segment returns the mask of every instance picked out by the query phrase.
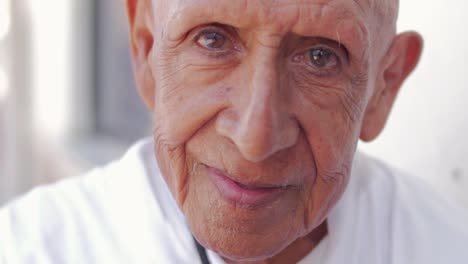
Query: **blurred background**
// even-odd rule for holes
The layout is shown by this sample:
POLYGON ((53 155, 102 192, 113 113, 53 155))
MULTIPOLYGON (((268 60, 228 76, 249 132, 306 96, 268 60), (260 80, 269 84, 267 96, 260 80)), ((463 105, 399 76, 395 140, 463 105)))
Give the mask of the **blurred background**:
MULTIPOLYGON (((0 205, 39 184, 50 183, 62 178, 74 176, 118 157, 136 140, 151 133, 150 114, 146 111, 137 94, 133 80, 128 45, 124 1, 105 0, 0 0, 0 205)), ((359 145, 361 150, 388 162, 394 166, 425 179, 447 198, 468 208, 468 141, 466 137, 468 129, 468 37, 466 33, 466 0, 401 0, 399 30, 418 30, 425 38, 425 48, 420 65, 403 87, 385 131, 375 142, 359 145)))

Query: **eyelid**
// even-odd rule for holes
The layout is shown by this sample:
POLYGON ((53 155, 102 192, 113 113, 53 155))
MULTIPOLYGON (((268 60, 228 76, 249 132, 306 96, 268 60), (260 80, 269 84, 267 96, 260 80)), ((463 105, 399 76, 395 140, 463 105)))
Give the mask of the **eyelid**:
POLYGON ((340 74, 344 69, 347 63, 347 58, 343 58, 342 56, 346 56, 344 50, 337 51, 336 48, 330 46, 322 43, 314 43, 316 44, 309 45, 305 48, 302 49, 292 57, 293 63, 298 66, 302 69, 307 70, 307 72, 318 77, 334 76, 340 74), (322 48, 329 51, 335 57, 336 63, 332 68, 319 68, 312 64, 309 60, 310 53, 313 48, 322 48), (303 64, 307 64, 306 68, 303 64))
POLYGON ((190 45, 195 48, 199 54, 203 54, 204 57, 216 60, 220 60, 224 62, 228 61, 232 61, 239 56, 243 46, 240 43, 233 33, 229 31, 236 31, 231 26, 215 23, 211 23, 198 26, 191 30, 188 34, 188 40, 190 40, 190 45), (226 43, 224 44, 227 46, 217 49, 211 49, 206 47, 197 42, 202 38, 204 34, 208 34, 210 33, 216 33, 222 35, 225 39, 226 43))
POLYGON ((348 50, 345 45, 339 41, 334 39, 330 39, 325 37, 301 37, 299 41, 300 45, 299 52, 305 52, 315 47, 323 47, 332 51, 339 56, 337 57, 341 58, 343 63, 347 62, 348 64, 350 61, 350 54, 348 50))
POLYGON ((322 48, 329 51, 336 56, 339 61, 339 63, 348 63, 349 61, 349 54, 347 50, 344 46, 339 44, 335 45, 330 45, 321 43, 317 43, 317 44, 309 46, 304 52, 308 52, 315 48, 322 48))
POLYGON ((211 26, 207 26, 205 27, 199 27, 201 28, 200 30, 196 30, 196 33, 193 38, 193 41, 197 41, 203 34, 211 33, 215 32, 219 34, 225 35, 223 31, 215 27, 211 26))
POLYGON ((233 46, 237 46, 237 41, 233 37, 231 32, 225 28, 229 26, 217 23, 210 23, 212 24, 207 24, 199 26, 193 30, 195 33, 193 38, 192 39, 193 42, 195 42, 204 34, 215 32, 222 35, 226 38, 226 40, 231 42, 232 44, 233 42, 233 46))

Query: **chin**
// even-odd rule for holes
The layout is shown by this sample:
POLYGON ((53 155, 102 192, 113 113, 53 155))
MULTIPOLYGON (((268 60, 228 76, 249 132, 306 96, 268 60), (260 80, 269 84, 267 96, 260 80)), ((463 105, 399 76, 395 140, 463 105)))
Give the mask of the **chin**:
POLYGON ((287 239, 284 241, 277 237, 271 236, 272 240, 265 241, 265 237, 253 238, 251 234, 241 238, 235 237, 231 239, 221 239, 218 237, 213 238, 211 237, 204 237, 201 235, 200 243, 205 247, 215 252, 225 259, 238 262, 245 261, 256 261, 268 259, 278 254, 288 246, 294 239, 287 239))
MULTIPOLYGON (((269 210, 269 208, 258 208, 254 209, 238 208, 231 204, 222 200, 215 196, 202 205, 198 204, 197 209, 186 211, 186 216, 193 234, 201 245, 215 252, 224 258, 234 261, 256 261, 270 258, 278 254, 295 240, 303 233, 307 233, 302 227, 292 211, 286 212, 282 210, 269 210), (200 214, 200 212, 208 212, 205 214, 200 214)), ((188 201, 197 201, 190 199, 190 191, 188 201)))

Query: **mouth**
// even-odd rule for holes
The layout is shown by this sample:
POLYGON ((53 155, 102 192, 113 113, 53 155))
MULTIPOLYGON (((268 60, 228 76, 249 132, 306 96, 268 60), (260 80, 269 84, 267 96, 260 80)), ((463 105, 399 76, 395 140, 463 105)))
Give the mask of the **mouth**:
POLYGON ((209 179, 216 187, 223 198, 239 207, 248 208, 258 208, 272 203, 282 196, 291 186, 286 185, 282 186, 278 185, 256 184, 244 184, 235 180, 228 174, 220 170, 207 166, 209 179))

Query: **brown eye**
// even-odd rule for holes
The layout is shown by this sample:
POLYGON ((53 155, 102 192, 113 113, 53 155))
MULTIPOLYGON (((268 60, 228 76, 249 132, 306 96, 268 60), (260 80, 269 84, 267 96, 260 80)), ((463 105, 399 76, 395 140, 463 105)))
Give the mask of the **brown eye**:
POLYGON ((209 32, 203 32, 199 35, 197 39, 197 43, 201 46, 208 49, 220 49, 224 47, 227 41, 225 36, 217 32, 211 32, 213 31, 209 32))
POLYGON ((314 66, 319 69, 331 69, 339 65, 339 60, 336 54, 332 51, 328 49, 322 47, 318 47, 316 48, 312 48, 309 52, 308 56, 309 56, 310 63, 314 66))

